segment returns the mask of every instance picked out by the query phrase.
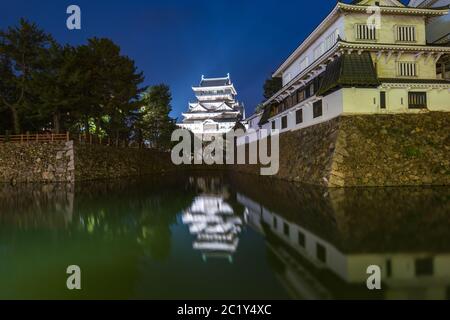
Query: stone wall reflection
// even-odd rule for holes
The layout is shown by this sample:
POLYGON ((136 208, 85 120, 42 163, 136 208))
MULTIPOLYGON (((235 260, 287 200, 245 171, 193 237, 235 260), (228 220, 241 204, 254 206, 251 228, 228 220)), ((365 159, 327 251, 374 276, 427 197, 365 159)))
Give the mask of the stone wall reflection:
POLYGON ((250 182, 245 178, 233 175, 231 182, 238 192, 237 199, 247 209, 249 225, 266 236, 268 256, 283 283, 296 298, 375 298, 398 299, 450 299, 450 215, 449 188, 328 189, 314 188, 273 181, 269 184, 250 182), (365 285, 367 279, 366 268, 371 264, 380 266, 382 270, 383 291, 370 292, 365 285))

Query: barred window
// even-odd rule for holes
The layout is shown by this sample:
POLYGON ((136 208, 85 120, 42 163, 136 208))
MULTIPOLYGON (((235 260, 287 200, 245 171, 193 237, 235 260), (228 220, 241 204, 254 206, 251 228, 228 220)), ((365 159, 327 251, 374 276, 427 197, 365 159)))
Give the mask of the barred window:
POLYGON ((323 112, 322 104, 322 100, 320 100, 313 103, 313 118, 316 118, 322 116, 323 112))
POLYGON ((397 26, 396 31, 396 39, 397 41, 406 42, 415 42, 416 40, 416 30, 415 26, 397 26))
POLYGON ((408 107, 411 109, 415 109, 426 108, 427 106, 427 97, 426 92, 409 92, 408 95, 408 107))
POLYGON ((376 40, 376 29, 372 26, 370 26, 366 24, 357 24, 355 25, 356 31, 356 39, 359 40, 376 40))
POLYGON ((397 66, 397 72, 398 76, 412 77, 416 77, 417 75, 417 67, 416 63, 412 62, 399 62, 397 66))

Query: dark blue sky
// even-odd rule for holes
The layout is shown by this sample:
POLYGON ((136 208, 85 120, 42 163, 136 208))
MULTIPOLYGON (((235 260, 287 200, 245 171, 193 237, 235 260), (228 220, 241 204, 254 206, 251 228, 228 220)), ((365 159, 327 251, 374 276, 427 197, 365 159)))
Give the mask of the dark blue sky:
POLYGON ((79 44, 91 37, 108 37, 121 46, 124 53, 134 59, 139 69, 145 73, 145 85, 166 83, 171 87, 173 98, 173 116, 178 117, 187 107, 188 101, 195 100, 190 86, 198 84, 202 74, 212 77, 230 73, 238 91, 238 99, 244 102, 248 115, 253 112, 254 108, 262 99, 262 87, 265 80, 315 27, 334 5, 336 1, 324 0, 305 1, 261 0, 256 1, 220 0, 199 1, 177 0, 130 0, 126 1, 98 0, 75 0, 71 1, 53 0, 2 0, 0 7, 0 28, 15 24, 21 16, 35 22, 42 28, 53 35, 61 43, 79 44), (82 14, 82 30, 69 31, 66 27, 66 7, 71 4, 76 4, 80 6, 82 14))

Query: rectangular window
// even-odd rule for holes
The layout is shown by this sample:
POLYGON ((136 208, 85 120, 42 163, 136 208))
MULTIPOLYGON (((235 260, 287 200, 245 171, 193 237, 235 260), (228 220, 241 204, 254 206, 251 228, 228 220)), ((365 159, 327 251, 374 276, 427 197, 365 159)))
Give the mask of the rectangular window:
POLYGON ((408 108, 412 109, 416 109, 427 108, 427 96, 426 92, 409 92, 408 95, 408 108))
POLYGON ((387 259, 386 264, 386 275, 387 277, 391 277, 392 275, 392 263, 391 259, 387 259))
POLYGON ((272 122, 272 130, 275 130, 276 128, 276 124, 274 119, 272 122))
POLYGON ((386 109, 386 92, 380 92, 380 108, 382 109, 386 109))
POLYGON ((373 27, 366 24, 357 24, 355 25, 356 35, 356 39, 359 40, 368 40, 372 41, 376 40, 376 28, 373 27))
POLYGON ((398 76, 411 77, 416 77, 417 75, 417 64, 414 62, 398 62, 397 65, 397 72, 398 76))
POLYGON ((313 103, 313 118, 315 118, 319 117, 323 115, 322 100, 320 100, 313 103))
POLYGON ((284 227, 283 230, 285 235, 288 236, 289 236, 289 225, 286 223, 284 223, 284 227))
POLYGON ((300 109, 296 111, 296 124, 299 124, 303 122, 303 109, 300 109))
POLYGON ((305 100, 306 96, 305 98, 305 92, 304 90, 300 90, 299 92, 298 90, 298 102, 300 102, 304 100, 305 100))
POLYGON ((396 29, 396 40, 402 42, 415 42, 416 40, 416 30, 415 26, 397 26, 396 29))
POLYGON ((306 242, 305 235, 301 232, 299 230, 298 235, 298 243, 301 247, 305 247, 306 242))
POLYGON ((314 83, 311 83, 310 87, 309 88, 309 95, 312 96, 315 94, 314 88, 315 89, 314 83))
POLYGON ((292 104, 295 105, 298 103, 298 93, 296 92, 291 96, 292 100, 292 104))
POLYGON ((287 116, 283 116, 281 119, 281 127, 282 129, 286 129, 287 127, 287 116))
POLYGON ((316 255, 317 259, 324 263, 326 262, 326 248, 322 245, 318 243, 316 245, 316 255))

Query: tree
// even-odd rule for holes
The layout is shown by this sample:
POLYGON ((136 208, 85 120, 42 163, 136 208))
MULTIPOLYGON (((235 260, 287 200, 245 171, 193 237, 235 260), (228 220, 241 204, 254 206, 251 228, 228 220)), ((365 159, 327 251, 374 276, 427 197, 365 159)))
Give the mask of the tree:
POLYGON ((21 118, 33 105, 33 95, 31 90, 33 79, 33 74, 38 71, 43 67, 43 59, 53 40, 50 35, 39 29, 36 25, 25 20, 21 19, 18 27, 10 27, 5 31, 0 31, 0 100, 3 108, 7 108, 10 111, 13 130, 17 134, 21 132, 21 118))
POLYGON ((264 91, 264 97, 266 100, 270 98, 282 88, 282 79, 277 77, 278 78, 270 78, 266 80, 263 87, 264 91))
POLYGON ((160 149, 168 149, 171 145, 171 134, 176 128, 175 120, 170 117, 172 96, 171 97, 170 88, 164 84, 152 86, 144 93, 142 101, 144 105, 141 109, 140 114, 140 119, 137 126, 143 139, 149 142, 152 147, 160 149))

